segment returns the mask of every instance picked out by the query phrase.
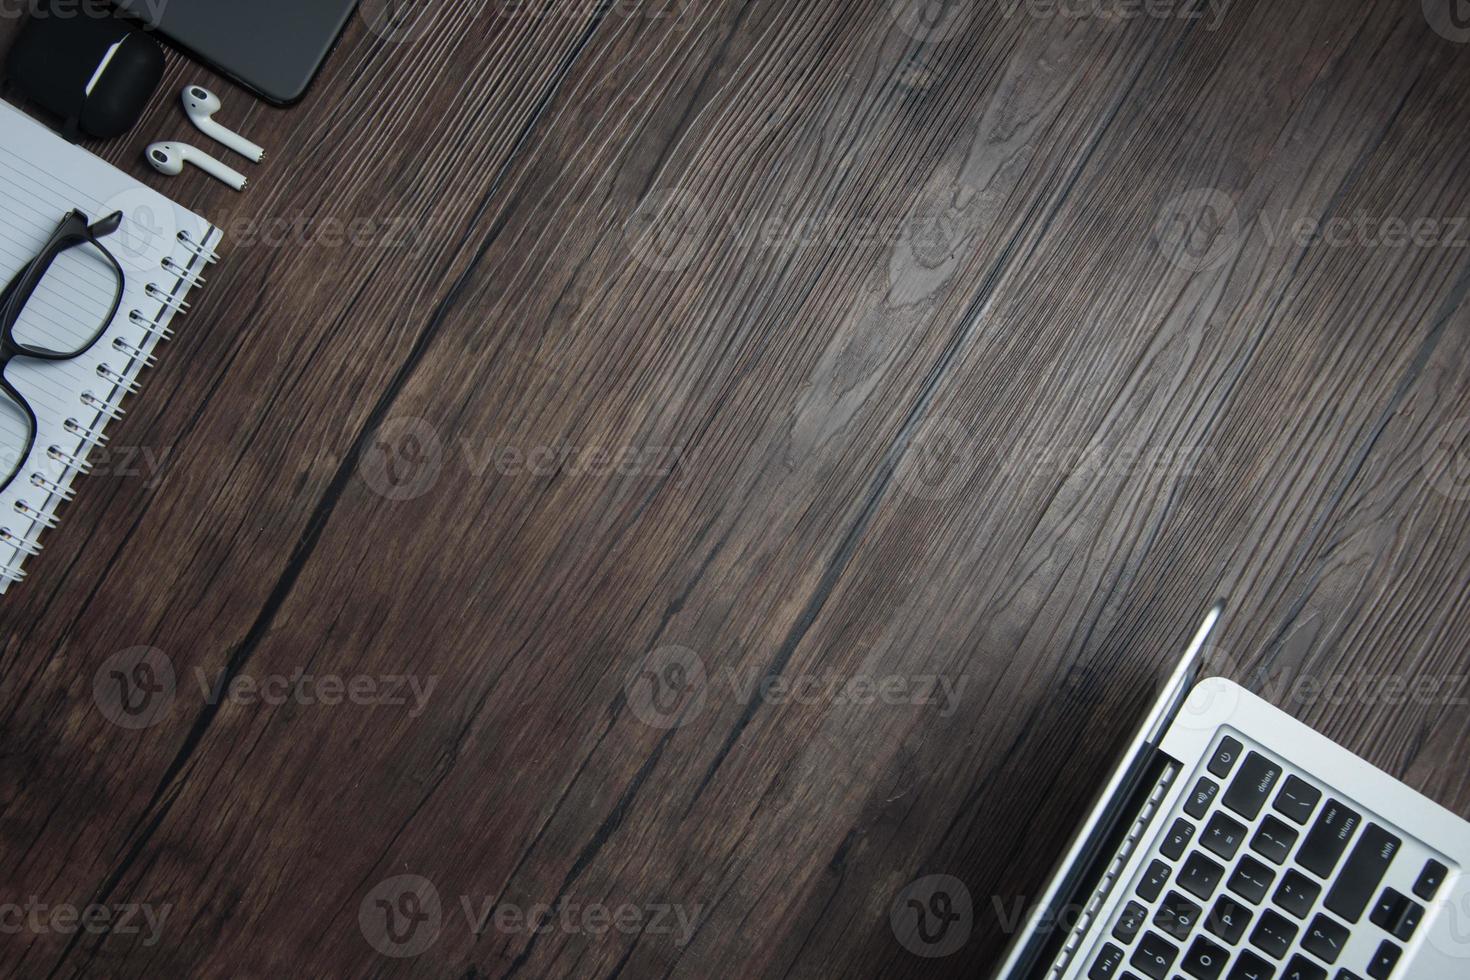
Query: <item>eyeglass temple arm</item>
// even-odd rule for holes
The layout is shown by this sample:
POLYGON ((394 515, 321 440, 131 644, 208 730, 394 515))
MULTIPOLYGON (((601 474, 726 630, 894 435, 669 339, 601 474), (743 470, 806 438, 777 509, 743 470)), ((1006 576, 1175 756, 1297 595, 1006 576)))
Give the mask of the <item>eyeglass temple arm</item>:
POLYGON ((116 232, 120 226, 124 216, 121 211, 116 211, 100 219, 88 227, 89 234, 94 238, 106 237, 116 232))

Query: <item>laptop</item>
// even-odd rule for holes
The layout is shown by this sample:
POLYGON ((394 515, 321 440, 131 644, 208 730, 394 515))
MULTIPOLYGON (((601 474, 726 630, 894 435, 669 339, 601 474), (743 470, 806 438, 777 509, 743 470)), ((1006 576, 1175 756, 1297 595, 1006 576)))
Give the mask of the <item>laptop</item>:
POLYGON ((1468 980, 1470 973, 1470 824, 1227 679, 1212 677, 1195 683, 1202 650, 1221 613, 1218 605, 1209 614, 1011 946, 995 976, 999 980, 1468 980))

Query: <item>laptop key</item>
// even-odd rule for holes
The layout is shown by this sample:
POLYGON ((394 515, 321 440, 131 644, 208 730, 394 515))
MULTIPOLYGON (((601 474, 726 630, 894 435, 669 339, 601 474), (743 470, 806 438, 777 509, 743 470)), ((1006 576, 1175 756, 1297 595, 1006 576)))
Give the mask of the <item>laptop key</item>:
POLYGON ((1168 879, 1170 874, 1170 866, 1160 860, 1154 860, 1145 871, 1136 890, 1137 895, 1150 903, 1157 899, 1168 879))
POLYGON ((1425 865, 1413 887, 1415 895, 1425 901, 1432 901, 1444 880, 1448 871, 1447 867, 1439 861, 1431 859, 1425 865))
POLYGON ((1302 939, 1301 947, 1329 965, 1335 964, 1347 943, 1350 933, 1346 927, 1325 915, 1319 913, 1312 921, 1302 939))
POLYGON ((1281 766, 1257 752, 1249 752, 1223 797, 1223 805, 1250 820, 1254 820, 1268 799, 1282 773, 1281 766))
POLYGON ((1194 941, 1181 963, 1184 972, 1198 980, 1217 980, 1229 958, 1229 951, 1205 937, 1201 936, 1194 941))
POLYGON ((1281 865, 1286 859, 1299 836, 1298 832, 1281 820, 1271 815, 1267 815, 1251 841, 1251 849, 1276 864, 1281 865))
POLYGON ((1201 844, 1214 853, 1227 861, 1233 858, 1243 841, 1247 828, 1223 812, 1216 812, 1211 818, 1201 839, 1201 844))
POLYGON ((1328 975, 1326 970, 1299 954, 1293 956, 1282 975, 1282 980, 1326 980, 1328 975))
POLYGON ((1335 980, 1364 980, 1360 976, 1345 968, 1341 968, 1333 979, 1335 980))
POLYGON ((1241 859, 1226 885, 1229 890, 1255 904, 1260 904, 1265 897, 1275 877, 1275 873, 1267 866, 1247 855, 1241 859))
POLYGON ((1208 810, 1219 790, 1219 785, 1207 777, 1201 777, 1196 784, 1189 798, 1184 807, 1184 812, 1197 820, 1202 818, 1208 810))
POLYGON ((1403 942, 1407 942, 1412 936, 1423 917, 1426 908, 1393 888, 1386 888, 1370 914, 1370 921, 1403 942))
POLYGON ((1193 930, 1202 913, 1202 908, 1177 891, 1170 891, 1160 906, 1153 920, 1155 926, 1175 939, 1182 941, 1187 938, 1193 930))
POLYGON ((1327 878, 1333 870, 1361 821, 1361 816, 1343 803, 1329 798, 1302 844, 1296 859, 1298 863, 1321 878, 1327 878))
POLYGON ((1171 860, 1178 860, 1194 836, 1195 828, 1191 822, 1181 817, 1176 819, 1160 846, 1160 853, 1171 860))
POLYGON ((1397 964, 1402 952, 1401 948, 1389 940, 1384 940, 1368 967, 1368 975, 1375 980, 1387 980, 1397 964))
POLYGON ((1283 916, 1271 909, 1266 909, 1262 914, 1259 921, 1250 938, 1251 944, 1276 959, 1280 959, 1290 950, 1299 928, 1283 916))
POLYGON ((1245 932, 1254 914, 1251 910, 1228 895, 1224 895, 1220 898, 1207 918, 1205 925, 1207 930, 1232 945, 1237 944, 1245 932))
POLYGON ((1242 753, 1243 745, 1236 739, 1226 735, 1221 741, 1208 766, 1209 771, 1214 775, 1221 778, 1227 777, 1242 753))
POLYGON ((1177 946, 1150 930, 1144 936, 1129 962, 1132 967, 1147 975, 1152 980, 1163 980, 1177 957, 1179 951, 1177 946))
POLYGON ((1300 919, 1305 919, 1321 893, 1321 886, 1297 870, 1291 868, 1285 874, 1274 896, 1275 904, 1300 919))
POLYGON ((1210 900, 1224 872, 1224 868, 1199 851, 1194 851, 1187 860, 1176 880, 1180 886, 1202 900, 1210 900))
POLYGON ((1242 950, 1237 958, 1233 967, 1228 975, 1227 980, 1272 980, 1275 973, 1274 966, 1250 950, 1242 950))
POLYGON ((1119 976, 1124 957, 1124 951, 1115 945, 1106 943, 1088 973, 1088 980, 1114 980, 1119 976))
POLYGON ((1137 935, 1147 921, 1148 912, 1146 907, 1136 902, 1130 901, 1120 915, 1112 933, 1113 937, 1125 945, 1129 945, 1137 935))
POLYGON ((1402 845, 1402 841, 1396 836, 1374 823, 1369 823, 1340 871, 1334 884, 1324 901, 1324 906, 1350 923, 1358 922, 1372 899, 1402 845))
POLYGON ((1299 777, 1292 775, 1287 777, 1273 804, 1273 808, 1299 825, 1305 825, 1321 798, 1321 792, 1299 777))

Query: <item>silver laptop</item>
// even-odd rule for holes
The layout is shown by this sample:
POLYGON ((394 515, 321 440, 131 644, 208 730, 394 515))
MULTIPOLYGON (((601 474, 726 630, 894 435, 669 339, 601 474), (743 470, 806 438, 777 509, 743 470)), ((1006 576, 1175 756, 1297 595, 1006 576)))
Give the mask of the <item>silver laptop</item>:
POLYGON ((1196 683, 1200 653, 1220 614, 1217 606, 1206 620, 1005 957, 998 980, 1470 980, 1470 824, 1230 681, 1215 676, 1196 683))

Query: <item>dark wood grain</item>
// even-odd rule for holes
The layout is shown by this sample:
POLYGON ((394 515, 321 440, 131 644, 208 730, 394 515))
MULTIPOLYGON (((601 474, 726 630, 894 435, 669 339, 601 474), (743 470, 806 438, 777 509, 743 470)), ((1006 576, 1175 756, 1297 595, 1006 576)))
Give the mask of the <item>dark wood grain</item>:
POLYGON ((143 905, 168 912, 159 932, 18 930, 0 936, 0 973, 20 977, 977 976, 997 962, 1009 913, 1026 904, 1209 601, 1230 599, 1212 663, 1459 814, 1470 817, 1470 653, 1470 317, 1469 46, 1438 35, 1414 0, 1236 2, 1179 16, 1062 15, 1050 4, 933 4, 928 28, 905 3, 464 4, 428 0, 387 31, 356 18, 305 102, 272 110, 176 56, 144 124, 98 152, 226 227, 225 257, 113 439, 163 462, 143 476, 91 476, 0 613, 0 904, 143 905), (229 122, 271 150, 246 193, 147 172, 140 148, 161 137, 199 142, 171 96, 187 79, 219 87, 229 122), (909 882, 931 873, 958 877, 973 899, 967 940, 941 959, 916 956, 890 928, 889 908, 909 882), (151 727, 117 726, 93 690, 110 657, 144 646, 168 658, 177 686, 151 727), (403 874, 431 882, 443 912, 417 956, 383 956, 371 923, 381 883, 403 874), (1435 220, 1440 241, 1304 240, 1299 222, 1435 220), (303 676, 413 680, 404 703, 321 703, 303 676), (530 933, 513 916, 541 905, 624 914, 623 926, 581 918, 530 933), (276 680, 298 696, 213 698, 208 685, 276 680), (654 703, 646 672, 685 667, 687 684, 654 703), (1431 681, 1434 691, 1395 696, 1394 678, 1431 681))

